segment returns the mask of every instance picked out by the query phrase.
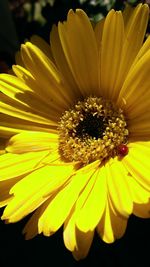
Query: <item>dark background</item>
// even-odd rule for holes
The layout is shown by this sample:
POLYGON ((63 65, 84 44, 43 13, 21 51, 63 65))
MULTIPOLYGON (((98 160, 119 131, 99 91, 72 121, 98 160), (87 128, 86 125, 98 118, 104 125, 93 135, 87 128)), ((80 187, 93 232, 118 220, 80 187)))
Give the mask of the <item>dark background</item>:
POLYGON ((78 267, 113 267, 111 266, 120 267, 150 267, 150 248, 149 244, 150 236, 150 219, 140 219, 132 215, 129 220, 127 229, 125 235, 120 239, 111 244, 107 244, 100 240, 99 236, 96 234, 89 253, 85 260, 75 261, 72 255, 65 247, 63 243, 62 232, 63 229, 61 229, 51 237, 45 237, 42 235, 37 236, 31 240, 24 240, 24 237, 21 233, 25 223, 26 219, 15 224, 4 224, 4 222, 0 222, 0 239, 1 245, 0 267, 7 267, 12 266, 21 267, 40 266, 44 267, 51 266, 78 267))
MULTIPOLYGON (((105 244, 96 234, 90 251, 86 259, 76 262, 71 253, 64 247, 62 233, 63 229, 60 229, 57 233, 50 237, 46 237, 39 235, 30 241, 25 241, 22 230, 28 218, 26 218, 19 222, 14 224, 6 224, 0 220, 0 267, 8 267, 12 266, 21 267, 40 266, 45 267, 49 266, 80 267, 109 267, 113 266, 118 267, 150 267, 150 248, 149 244, 150 236, 150 219, 141 219, 132 215, 129 220, 125 235, 119 240, 112 244, 105 244)), ((48 41, 51 27, 53 23, 57 24, 58 21, 66 19, 66 14, 70 8, 83 8, 90 17, 95 21, 101 17, 106 15, 110 8, 123 9, 125 2, 135 5, 139 2, 147 2, 134 0, 124 1, 117 1, 113 0, 107 1, 97 0, 94 5, 91 3, 95 1, 56 0, 49 3, 48 0, 36 1, 14 0, 0 0, 0 72, 6 72, 14 61, 15 52, 19 49, 20 44, 34 34, 38 34, 48 41), (45 5, 41 9, 39 18, 36 17, 36 5, 41 3, 45 1, 45 5), (25 9, 26 3, 30 9, 25 9)), ((149 34, 149 27, 147 31, 149 34)))

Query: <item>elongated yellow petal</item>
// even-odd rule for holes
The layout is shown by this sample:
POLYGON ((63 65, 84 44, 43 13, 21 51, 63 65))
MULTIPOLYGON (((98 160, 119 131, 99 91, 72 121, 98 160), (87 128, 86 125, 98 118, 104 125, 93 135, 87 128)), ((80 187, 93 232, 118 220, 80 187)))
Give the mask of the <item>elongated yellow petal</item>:
POLYGON ((34 132, 30 131, 30 132, 21 133, 12 137, 9 141, 6 147, 6 151, 10 152, 11 153, 23 153, 27 152, 44 150, 48 150, 52 153, 52 149, 58 149, 58 135, 54 134, 39 132, 34 132))
POLYGON ((12 100, 12 99, 8 97, 3 94, 1 94, 0 97, 0 112, 1 112, 8 115, 18 118, 23 119, 28 121, 32 121, 38 123, 46 124, 51 125, 57 125, 57 122, 54 122, 47 118, 46 118, 40 114, 37 114, 41 112, 33 112, 33 109, 27 106, 17 102, 18 101, 12 100))
POLYGON ((22 53, 23 59, 26 65, 33 75, 33 76, 37 76, 37 71, 35 67, 37 65, 39 69, 39 72, 41 69, 42 73, 44 70, 46 76, 47 75, 51 75, 54 80, 56 80, 56 82, 60 83, 60 79, 59 74, 54 64, 39 48, 35 45, 30 42, 26 42, 26 44, 24 45, 22 45, 22 53), (34 64, 31 62, 30 57, 33 59, 34 59, 34 64), (27 58, 23 57, 25 56, 24 52, 26 51, 27 58), (33 65, 33 69, 31 69, 31 64, 33 65))
POLYGON ((3 181, 0 181, 0 207, 2 207, 8 204, 12 198, 13 196, 9 194, 9 192, 12 186, 22 178, 19 177, 21 176, 17 177, 3 181))
POLYGON ((128 75, 122 88, 118 99, 118 103, 121 107, 122 104, 124 109, 127 114, 128 114, 128 118, 131 119, 142 116, 145 111, 147 114, 147 109, 149 108, 150 100, 149 102, 150 95, 149 86, 150 80, 149 75, 150 67, 149 63, 150 59, 150 49, 137 63, 131 70, 128 75), (124 100, 126 104, 124 104, 122 100, 124 100))
POLYGON ((105 167, 101 167, 103 168, 97 170, 93 175, 78 199, 76 205, 76 222, 75 222, 78 229, 83 232, 86 232, 94 230, 99 221, 100 220, 105 208, 106 199, 107 195, 106 180, 105 167), (90 213, 90 218, 89 216, 90 213))
POLYGON ((146 28, 147 27, 149 10, 147 5, 145 5, 139 4, 133 11, 126 25, 125 30, 125 41, 123 47, 123 53, 121 59, 120 68, 118 74, 118 78, 116 82, 115 88, 120 88, 121 90, 122 85, 133 62, 138 52, 142 45, 145 34, 146 28))
POLYGON ((76 200, 77 200, 80 193, 83 189, 87 183, 94 171, 95 170, 92 170, 88 173, 86 173, 81 175, 80 173, 76 173, 72 178, 68 185, 67 185, 59 192, 57 192, 57 195, 50 202, 47 208, 43 214, 42 215, 39 222, 39 229, 41 229, 45 235, 49 235, 54 232, 62 225, 64 221, 67 217, 76 200), (61 202, 63 202, 63 206, 59 212, 58 214, 59 207, 61 202))
POLYGON ((130 19, 131 20, 132 13, 133 11, 133 7, 130 5, 126 4, 126 5, 122 13, 123 15, 125 29, 126 31, 128 26, 129 20, 130 19))
POLYGON ((0 87, 2 92, 4 93, 5 93, 5 89, 4 92, 3 91, 3 86, 5 85, 6 89, 7 87, 8 96, 12 97, 12 96, 15 90, 15 93, 17 93, 21 91, 33 91, 30 88, 17 77, 9 74, 0 74, 0 87))
POLYGON ((47 156, 48 152, 46 151, 41 151, 39 152, 30 152, 23 154, 15 154, 7 153, 3 155, 1 155, 0 160, 0 173, 1 173, 0 177, 0 181, 6 180, 15 177, 21 177, 21 175, 26 174, 40 166, 40 160, 47 156), (38 164, 39 162, 39 166, 38 164))
POLYGON ((38 225, 39 219, 41 215, 44 211, 46 209, 48 202, 49 204, 49 199, 43 203, 33 214, 25 226, 23 230, 23 234, 25 234, 25 239, 27 240, 31 239, 36 236, 39 232, 38 225))
POLYGON ((106 209, 102 219, 101 220, 98 226, 97 225, 97 230, 101 238, 107 243, 111 243, 115 241, 115 239, 121 238, 124 233, 127 225, 127 221, 125 218, 118 216, 115 215, 111 209, 109 202, 107 201, 106 209))
POLYGON ((88 18, 85 13, 81 10, 77 10, 75 14, 71 9, 68 14, 67 21, 66 23, 59 23, 58 27, 59 35, 64 53, 70 69, 74 78, 75 79, 82 94, 85 96, 96 93, 99 84, 98 77, 98 51, 95 37, 93 29, 91 24, 88 18))
POLYGON ((132 193, 132 198, 134 203, 133 208, 133 214, 134 214, 139 217, 145 218, 149 218, 150 216, 150 191, 147 190, 138 183, 135 179, 131 178, 130 178, 128 182, 130 187, 131 195, 132 193))
MULTIPOLYGON (((76 224, 75 226, 77 216, 76 215, 78 214, 78 210, 76 205, 75 204, 67 219, 65 222, 64 226, 64 230, 63 235, 65 246, 71 251, 75 251, 77 248, 77 244, 76 233, 77 229, 76 228, 76 224)), ((77 172, 79 175, 79 179, 81 179, 84 177, 86 177, 86 181, 88 184, 88 181, 91 177, 94 172, 94 169, 97 169, 98 165, 97 166, 98 162, 96 162, 88 165, 92 165, 89 167, 90 166, 86 166, 78 171, 77 172)), ((81 203, 80 207, 79 205, 79 201, 77 206, 81 208, 82 206, 83 201, 80 201, 80 205, 81 203)), ((77 190, 77 187, 76 188, 77 190)), ((82 194, 81 195, 82 197, 82 194)), ((84 200, 85 202, 85 199, 84 200)))
POLYGON ((133 68, 135 64, 139 61, 141 57, 143 57, 145 53, 147 53, 150 48, 150 36, 148 36, 146 40, 139 51, 139 52, 136 57, 133 65, 133 68))
POLYGON ((49 194, 54 191, 61 187, 70 176, 72 174, 73 168, 72 166, 56 166, 46 166, 44 167, 39 169, 35 171, 28 175, 20 181, 10 190, 10 194, 14 194, 14 198, 12 200, 5 209, 3 214, 2 219, 6 219, 10 222, 14 222, 19 220, 36 209, 37 208, 44 202, 49 198, 49 196, 45 196, 48 190, 49 190, 49 194))
POLYGON ((60 39, 58 32, 58 28, 54 25, 51 32, 50 37, 51 46, 52 52, 54 56, 57 66, 64 78, 69 88, 67 91, 67 92, 70 96, 71 97, 77 98, 80 97, 80 92, 76 81, 73 76, 68 64, 61 44, 60 39))
POLYGON ((53 113, 53 109, 40 98, 36 95, 36 92, 35 92, 26 85, 21 80, 14 76, 6 74, 1 74, 0 77, 0 86, 1 92, 17 102, 22 104, 23 106, 31 108, 31 110, 35 111, 35 113, 39 113, 45 117, 49 117, 54 119, 55 122, 57 118, 58 120, 58 110, 54 112, 53 113), (40 110, 39 108, 40 106, 40 110))
POLYGON ((46 125, 33 122, 34 121, 28 121, 17 118, 4 114, 0 114, 0 119, 1 123, 0 128, 0 133, 1 137, 7 137, 7 138, 13 135, 14 134, 21 132, 30 131, 39 131, 53 133, 58 133, 57 127, 55 126, 46 125))
POLYGON ((141 116, 135 118, 128 121, 128 127, 130 134, 131 137, 134 138, 139 137, 137 136, 141 137, 141 140, 144 140, 145 137, 145 140, 147 136, 147 139, 150 135, 150 116, 149 112, 145 112, 144 114, 141 114, 141 116))
POLYGON ((150 199, 147 204, 134 204, 133 214, 134 214, 139 217, 144 218, 150 218, 150 199))
POLYGON ((44 39, 37 35, 32 35, 30 39, 31 43, 32 43, 39 48, 40 48, 41 51, 52 61, 54 61, 54 59, 52 55, 51 47, 44 39))
POLYGON ((52 99, 56 99, 57 97, 57 101, 62 108, 62 106, 66 108, 68 107, 68 101, 70 101, 68 96, 66 92, 66 94, 64 94, 64 87, 63 87, 60 74, 53 62, 48 58, 46 56, 39 48, 29 42, 28 42, 24 45, 22 45, 21 50, 23 59, 27 68, 31 73, 39 84, 40 88, 45 88, 45 91, 50 94, 52 99))
POLYGON ((94 233, 94 231, 89 231, 85 233, 76 228, 75 223, 75 219, 76 213, 74 209, 75 208, 73 208, 64 225, 64 227, 63 236, 65 245, 67 248, 68 249, 73 252, 73 255, 76 260, 82 259, 85 258, 88 253, 89 250, 93 239, 94 233))
POLYGON ((21 54, 20 50, 19 52, 18 50, 15 55, 15 60, 16 64, 21 65, 19 66, 25 67, 21 54))
POLYGON ((147 159, 150 157, 150 146, 149 142, 137 142, 133 143, 130 143, 129 146, 129 152, 127 156, 122 159, 122 162, 129 172, 137 182, 147 190, 150 191, 150 181, 149 176, 150 178, 150 172, 149 163, 147 159))
MULTIPOLYGON (((43 86, 40 85, 30 72, 21 66, 17 65, 13 65, 13 70, 17 77, 23 81, 30 89, 34 94, 35 96, 41 100, 41 104, 43 101, 47 107, 48 106, 50 109, 50 115, 54 114, 55 118, 57 118, 59 114, 61 114, 64 110, 64 108, 63 108, 58 105, 57 98, 52 98, 52 96, 48 90, 43 86)), ((40 104, 39 106, 41 106, 40 104)))
POLYGON ((122 55, 122 50, 124 38, 124 31, 123 18, 121 12, 116 12, 112 9, 108 14, 105 20, 103 29, 101 45, 101 50, 100 55, 101 53, 100 72, 100 88, 102 91, 102 95, 106 98, 116 100, 118 89, 116 92, 114 89, 115 84, 120 66, 120 59, 122 55))
POLYGON ((108 188, 110 199, 113 205, 115 210, 121 215, 127 217, 132 213, 133 207, 132 196, 130 191, 130 187, 128 181, 128 173, 121 162, 116 158, 114 158, 111 162, 111 160, 107 163, 105 167, 107 170, 107 180, 108 188))
POLYGON ((94 29, 96 40, 98 48, 98 51, 100 55, 101 48, 101 44, 102 40, 103 30, 104 26, 105 18, 104 18, 100 20, 96 25, 94 29))
POLYGON ((94 231, 89 231, 85 233, 81 231, 78 229, 76 229, 76 240, 77 246, 73 252, 73 255, 76 260, 84 259, 87 255, 91 246, 93 239, 94 235, 94 231))
POLYGON ((74 251, 77 246, 76 238, 76 234, 75 217, 75 213, 74 208, 73 206, 72 210, 67 218, 64 223, 64 227, 63 234, 64 243, 67 249, 71 251, 74 251))

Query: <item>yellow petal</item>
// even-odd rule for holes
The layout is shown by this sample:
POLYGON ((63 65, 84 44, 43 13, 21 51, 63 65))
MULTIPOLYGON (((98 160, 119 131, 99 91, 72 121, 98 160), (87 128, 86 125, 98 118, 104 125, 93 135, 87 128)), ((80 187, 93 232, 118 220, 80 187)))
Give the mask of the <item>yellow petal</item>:
MULTIPOLYGON (((75 205, 72 209, 72 210, 69 215, 64 224, 64 230, 63 235, 65 246, 71 251, 75 251, 75 248, 77 248, 76 231, 77 230, 75 225, 76 215, 78 211, 78 209, 75 210, 75 205)), ((86 179, 86 183, 88 183, 88 181, 93 173, 94 173, 94 171, 99 165, 99 161, 95 162, 94 162, 82 168, 76 173, 80 176, 76 176, 79 177, 79 181, 81 180, 82 182, 82 177, 85 177, 86 179)), ((80 201, 81 205, 83 204, 80 201)), ((77 189, 77 186, 76 187, 77 189)))
POLYGON ((61 42, 62 47, 67 61, 73 76, 82 94, 85 96, 96 93, 99 85, 98 76, 98 51, 95 37, 93 29, 91 24, 86 14, 81 10, 77 10, 75 14, 71 9, 67 18, 67 22, 63 23, 59 23, 58 27, 59 35, 61 42))
POLYGON ((54 61, 52 54, 51 48, 50 46, 44 39, 37 35, 32 35, 30 39, 31 43, 32 43, 39 48, 40 48, 41 51, 52 61, 54 61))
POLYGON ((97 230, 100 236, 103 240, 103 241, 107 243, 111 243, 115 241, 115 239, 121 238, 123 235, 126 229, 127 224, 127 220, 125 218, 118 216, 115 215, 111 209, 109 202, 107 202, 106 209, 102 219, 101 220, 97 228, 97 230))
POLYGON ((30 72, 21 66, 17 65, 13 65, 13 70, 17 77, 25 83, 30 89, 33 94, 34 92, 35 97, 39 98, 42 104, 43 101, 47 107, 48 104, 48 106, 51 110, 50 113, 52 114, 54 113, 56 118, 58 117, 58 114, 56 113, 59 113, 59 116, 64 110, 63 108, 58 105, 57 98, 52 98, 52 96, 48 90, 43 86, 40 86, 40 85, 30 72), (55 114, 54 112, 52 111, 55 111, 55 114))
POLYGON ((90 231, 94 229, 98 223, 104 211, 106 203, 106 199, 107 195, 105 167, 101 167, 95 172, 86 186, 84 190, 77 201, 75 209, 76 209, 76 221, 75 221, 77 228, 81 231, 86 232, 90 231), (89 216, 90 213, 90 218, 89 216))
POLYGON ((69 97, 66 92, 66 94, 64 94, 64 89, 59 72, 53 62, 37 47, 29 42, 28 42, 24 45, 22 45, 21 50, 23 59, 27 68, 31 73, 38 83, 40 87, 45 89, 46 93, 51 96, 52 100, 57 98, 57 101, 61 107, 68 107, 68 101, 70 101, 69 97))
POLYGON ((129 153, 121 160, 128 171, 138 183, 142 186, 147 190, 150 191, 150 171, 149 162, 148 160, 150 156, 150 142, 145 142, 134 142, 129 144, 129 153))
POLYGON ((148 36, 146 40, 139 51, 139 52, 136 57, 134 63, 135 64, 138 62, 141 57, 143 57, 143 56, 150 48, 150 36, 148 36))
POLYGON ((39 231, 42 232, 43 230, 44 235, 49 235, 54 232, 58 230, 59 228, 63 223, 69 214, 72 208, 80 193, 88 182, 94 170, 92 170, 88 173, 82 174, 82 176, 79 172, 72 176, 71 180, 68 185, 67 185, 58 192, 57 193, 50 201, 48 207, 46 208, 39 221, 39 231), (63 204, 60 211, 59 211, 60 203, 64 203, 63 204))
POLYGON ((90 231, 85 233, 81 231, 78 229, 76 229, 76 238, 77 246, 73 252, 73 255, 76 260, 84 259, 87 255, 91 246, 93 239, 94 235, 94 231, 90 231))
POLYGON ((12 137, 9 141, 6 147, 6 151, 10 152, 11 153, 22 153, 34 151, 49 150, 52 154, 52 148, 53 150, 58 148, 58 136, 57 134, 53 134, 40 132, 35 132, 29 131, 31 132, 27 132, 21 133, 12 137))
POLYGON ((73 255, 76 260, 82 259, 85 258, 88 253, 89 250, 93 239, 94 233, 94 231, 90 231, 85 233, 81 232, 80 230, 76 228, 75 223, 75 216, 76 212, 75 212, 74 208, 73 208, 70 214, 65 222, 64 227, 63 235, 64 241, 66 248, 73 252, 73 255))
MULTIPOLYGON (((148 112, 143 113, 145 114, 140 114, 140 116, 135 118, 128 121, 128 129, 130 133, 131 138, 133 139, 134 138, 138 138, 139 136, 139 140, 144 140, 145 138, 150 136, 150 113, 148 112)), ((144 106, 144 103, 141 103, 141 106, 144 106)))
POLYGON ((133 11, 129 18, 127 23, 125 26, 125 39, 123 47, 123 53, 121 58, 120 67, 118 74, 118 77, 116 82, 115 89, 117 88, 121 88, 124 81, 130 68, 132 65, 134 60, 142 45, 148 21, 149 10, 148 5, 145 5, 139 4, 133 11))
POLYGON ((147 204, 134 204, 133 214, 134 214, 139 217, 144 218, 150 218, 150 199, 147 204))
POLYGON ((55 190, 56 190, 61 187, 70 176, 72 174, 73 168, 72 166, 46 166, 44 167, 39 169, 35 171, 28 175, 12 187, 10 191, 10 194, 14 194, 14 198, 10 201, 8 205, 5 209, 3 214, 2 219, 6 219, 10 222, 15 222, 21 219, 25 216, 33 211, 49 198, 49 196, 44 196, 48 193, 46 192, 49 191, 49 194, 55 190))
POLYGON ((26 85, 25 85, 23 81, 16 77, 8 74, 1 74, 0 77, 0 86, 1 92, 2 92, 9 97, 17 102, 22 104, 24 106, 34 111, 32 112, 38 113, 44 116, 45 117, 49 117, 50 119, 54 119, 55 122, 57 118, 58 120, 58 110, 54 112, 50 105, 49 105, 46 103, 38 96, 36 94, 33 90, 26 85))
POLYGON ((25 67, 21 54, 20 50, 19 52, 18 50, 15 55, 15 60, 16 64, 21 65, 19 66, 25 67))
POLYGON ((124 29, 122 13, 120 11, 118 12, 113 11, 115 10, 111 10, 108 14, 105 20, 103 29, 101 45, 101 51, 100 74, 100 88, 102 91, 102 95, 106 98, 116 100, 116 98, 118 94, 118 90, 114 90, 115 83, 118 75, 118 71, 120 67, 120 59, 122 54, 122 50, 124 38, 124 29))
POLYGON ((110 199, 115 210, 121 215, 127 217, 131 214, 133 209, 132 196, 130 190, 130 186, 128 182, 128 174, 122 163, 116 158, 115 158, 111 161, 112 160, 108 161, 108 162, 105 167, 107 171, 107 180, 108 188, 110 199))
POLYGON ((147 190, 140 185, 136 180, 131 177, 128 182, 130 187, 131 195, 132 193, 132 198, 134 203, 133 208, 133 214, 134 214, 139 217, 145 218, 149 218, 150 216, 150 191, 147 190))
POLYGON ((103 30, 104 26, 105 18, 104 18, 100 20, 96 25, 94 29, 96 40, 98 48, 98 51, 100 54, 101 50, 101 44, 102 40, 103 30))
POLYGON ((17 102, 18 101, 13 100, 10 98, 1 93, 0 98, 0 112, 1 112, 8 115, 18 118, 23 119, 28 121, 32 121, 38 123, 40 123, 50 125, 57 125, 57 123, 52 121, 49 119, 40 114, 40 112, 34 112, 33 109, 22 104, 17 102))
POLYGON ((131 70, 128 75, 122 88, 118 99, 118 105, 121 107, 123 105, 124 110, 130 120, 138 117, 142 117, 144 113, 146 113, 149 108, 150 102, 150 92, 149 88, 150 78, 149 79, 150 66, 149 61, 150 63, 150 50, 148 50, 148 52, 144 54, 144 55, 135 65, 131 70), (125 105, 124 105, 122 100, 126 101, 125 102, 125 105))
POLYGON ((0 207, 2 207, 8 204, 9 203, 13 196, 9 194, 9 192, 12 186, 14 186, 15 183, 19 181, 20 177, 21 176, 14 178, 3 181, 0 181, 0 207))
POLYGON ((128 25, 129 21, 130 18, 131 20, 131 16, 133 12, 133 8, 134 9, 131 5, 127 4, 126 4, 124 9, 122 13, 123 15, 125 29, 127 30, 128 25))
POLYGON ((75 216, 74 207, 65 221, 64 224, 63 236, 64 242, 64 243, 67 249, 71 251, 74 251, 77 246, 76 237, 76 233, 75 220, 75 216))
POLYGON ((37 235, 38 233, 38 222, 41 215, 45 209, 47 205, 47 201, 43 203, 33 214, 25 226, 23 230, 23 234, 25 234, 25 239, 27 240, 31 239, 37 235))
POLYGON ((33 75, 37 76, 37 71, 34 66, 38 67, 38 70, 43 72, 44 71, 46 76, 47 75, 52 76, 54 80, 56 80, 59 84, 60 82, 59 74, 54 64, 39 48, 35 45, 27 41, 25 45, 22 45, 22 53, 23 59, 26 65, 33 75), (23 57, 25 56, 25 52, 26 52, 27 58, 23 57), (31 64, 33 65, 33 69, 31 69, 31 64), (34 64, 31 62, 34 60, 34 64), (32 61, 31 60, 32 57, 32 61))
POLYGON ((54 56, 56 64, 62 75, 69 88, 66 93, 70 95, 70 97, 74 97, 75 99, 80 97, 80 92, 77 84, 76 81, 73 76, 68 64, 61 44, 60 39, 58 32, 58 29, 56 25, 55 24, 52 28, 52 30, 50 36, 50 40, 52 52, 54 56))
POLYGON ((31 131, 39 131, 53 133, 58 133, 56 126, 45 125, 33 122, 34 121, 28 121, 20 119, 4 114, 0 114, 0 119, 1 123, 0 128, 0 133, 1 137, 6 137, 6 138, 10 137, 15 134, 22 132, 31 131))
POLYGON ((40 163, 40 160, 44 158, 48 153, 47 151, 41 151, 39 152, 30 152, 23 154, 15 154, 7 153, 3 155, 0 156, 0 173, 1 173, 0 177, 0 181, 1 181, 13 178, 14 177, 20 177, 21 180, 21 175, 26 174, 33 170, 37 168, 39 166, 36 164, 40 163))

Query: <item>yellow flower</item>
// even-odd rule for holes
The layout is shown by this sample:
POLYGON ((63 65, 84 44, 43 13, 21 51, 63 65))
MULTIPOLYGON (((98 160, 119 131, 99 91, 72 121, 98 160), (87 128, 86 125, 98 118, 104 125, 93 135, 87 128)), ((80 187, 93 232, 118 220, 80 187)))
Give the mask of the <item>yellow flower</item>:
POLYGON ((0 74, 0 88, 1 92, 0 117, 1 121, 0 134, 7 142, 5 146, 5 152, 0 158, 0 207, 7 205, 1 218, 9 223, 18 221, 28 214, 34 211, 23 232, 28 240, 40 232, 47 236, 51 235, 64 225, 63 236, 65 245, 73 254, 76 259, 84 258, 90 249, 95 229, 106 243, 110 243, 124 234, 130 213, 145 218, 149 217, 150 178, 150 168, 149 164, 150 150, 150 37, 143 43, 147 25, 149 9, 147 5, 139 4, 135 9, 127 8, 124 12, 111 10, 105 18, 93 26, 85 13, 81 10, 69 11, 67 21, 53 27, 50 38, 50 46, 38 37, 33 37, 30 42, 26 42, 21 48, 21 52, 16 56, 17 64, 12 67, 15 75, 5 74, 0 74))

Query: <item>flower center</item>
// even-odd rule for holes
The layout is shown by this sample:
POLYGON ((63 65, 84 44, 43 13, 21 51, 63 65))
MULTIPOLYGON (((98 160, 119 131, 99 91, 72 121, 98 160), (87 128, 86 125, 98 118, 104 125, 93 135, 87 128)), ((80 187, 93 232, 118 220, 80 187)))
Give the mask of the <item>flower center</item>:
POLYGON ((71 161, 78 161, 85 165, 92 162, 99 159, 101 163, 105 159, 119 155, 120 148, 119 150, 120 145, 125 145, 127 141, 128 133, 127 126, 124 115, 122 110, 115 106, 113 103, 102 98, 93 97, 89 97, 82 101, 78 101, 73 108, 65 112, 61 118, 59 125, 59 149, 60 153, 66 160, 71 161))

